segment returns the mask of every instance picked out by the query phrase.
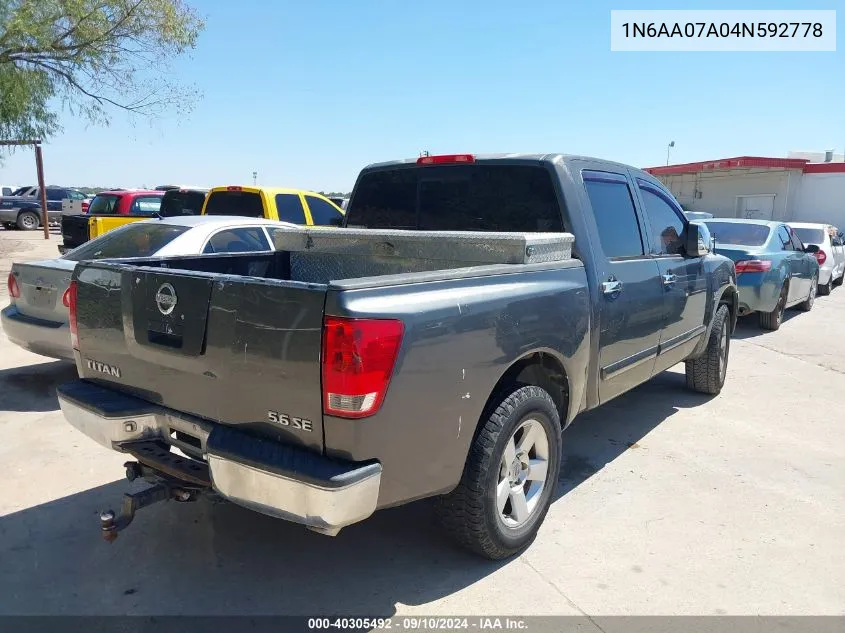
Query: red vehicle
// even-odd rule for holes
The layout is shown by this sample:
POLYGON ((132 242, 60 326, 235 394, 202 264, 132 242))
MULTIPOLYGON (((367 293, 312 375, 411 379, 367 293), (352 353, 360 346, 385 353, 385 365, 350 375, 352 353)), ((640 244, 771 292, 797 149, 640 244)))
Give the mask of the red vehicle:
POLYGON ((156 190, 113 190, 98 193, 91 202, 86 213, 79 215, 67 215, 62 217, 62 229, 63 243, 58 249, 63 253, 124 224, 158 216, 164 191, 156 190))

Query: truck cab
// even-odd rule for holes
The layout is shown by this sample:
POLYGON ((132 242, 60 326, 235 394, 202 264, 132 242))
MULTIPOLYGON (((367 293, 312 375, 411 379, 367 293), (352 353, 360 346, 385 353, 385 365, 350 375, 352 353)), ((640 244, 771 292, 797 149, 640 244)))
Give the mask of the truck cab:
POLYGON ((206 215, 235 215, 278 220, 306 226, 339 226, 343 223, 344 211, 326 197, 314 192, 295 189, 247 186, 223 186, 212 188, 206 200, 202 213, 206 215))

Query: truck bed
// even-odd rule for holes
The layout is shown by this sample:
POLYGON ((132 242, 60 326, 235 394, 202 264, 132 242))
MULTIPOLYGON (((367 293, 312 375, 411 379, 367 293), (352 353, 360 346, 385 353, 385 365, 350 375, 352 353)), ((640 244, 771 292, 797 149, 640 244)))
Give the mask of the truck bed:
MULTIPOLYGON (((580 262, 570 258, 571 234, 510 235, 490 240, 489 235, 465 234, 460 247, 437 242, 437 236, 403 235, 397 231, 351 231, 348 239, 316 229, 292 231, 281 238, 288 249, 264 254, 219 255, 84 262, 77 267, 79 357, 77 363, 81 377, 180 412, 243 429, 261 436, 323 452, 335 431, 326 429, 321 386, 321 340, 325 315, 403 319, 407 332, 396 370, 411 357, 411 346, 431 345, 433 336, 453 333, 453 344, 478 346, 479 332, 486 339, 474 354, 483 364, 519 352, 524 343, 564 317, 550 313, 544 322, 537 318, 560 300, 572 300, 571 318, 580 317, 568 330, 579 350, 587 329, 586 279, 580 262), (307 433, 274 423, 268 416, 272 411, 310 422, 307 433), (572 268, 572 275, 560 276, 560 268, 572 268)), ((361 460, 374 449, 359 438, 337 436, 334 455, 361 460)), ((466 401, 463 406, 469 413, 477 404, 466 401)), ((549 339, 549 348, 567 347, 549 339)))

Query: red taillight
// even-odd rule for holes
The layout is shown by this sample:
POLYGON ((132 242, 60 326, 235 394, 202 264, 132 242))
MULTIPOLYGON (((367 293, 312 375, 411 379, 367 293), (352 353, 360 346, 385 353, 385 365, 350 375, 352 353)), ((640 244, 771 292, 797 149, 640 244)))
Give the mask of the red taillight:
POLYGON ((347 418, 361 418, 374 414, 380 408, 387 390, 404 331, 403 323, 398 320, 376 319, 358 319, 326 316, 324 320, 322 356, 322 384, 324 414, 347 418))
POLYGON ((242 187, 240 186, 227 186, 226 189, 228 191, 242 191, 242 187))
POLYGON ((68 288, 65 292, 62 300, 64 305, 68 307, 69 311, 69 326, 71 338, 71 342, 73 349, 78 349, 78 331, 77 308, 77 281, 73 280, 68 288))
POLYGON ((90 205, 88 202, 82 202, 82 211, 83 213, 87 213, 90 205))
POLYGON ((7 284, 8 290, 10 297, 15 298, 20 298, 20 289, 16 278, 14 274, 10 273, 7 280, 7 284))
POLYGON ((424 156, 417 159, 417 164, 438 164, 461 163, 474 163, 475 159, 474 155, 470 154, 455 154, 451 155, 424 156))
POLYGON ((766 272, 771 269, 772 263, 770 260, 745 260, 735 262, 736 274, 760 272, 766 272))
POLYGON ((826 254, 824 251, 820 250, 816 252, 815 251, 815 256, 817 260, 817 261, 820 266, 824 264, 827 258, 826 254))

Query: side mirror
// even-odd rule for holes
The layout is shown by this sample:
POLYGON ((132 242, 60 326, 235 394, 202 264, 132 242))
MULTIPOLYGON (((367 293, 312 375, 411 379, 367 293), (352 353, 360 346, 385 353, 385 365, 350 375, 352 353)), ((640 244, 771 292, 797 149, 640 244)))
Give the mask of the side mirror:
POLYGON ((805 245, 804 250, 804 252, 810 254, 814 254, 820 251, 820 250, 819 246, 811 244, 812 245, 805 245))
POLYGON ((712 239, 708 228, 703 224, 695 222, 689 222, 687 226, 685 245, 685 251, 688 257, 700 257, 710 253, 712 239))

